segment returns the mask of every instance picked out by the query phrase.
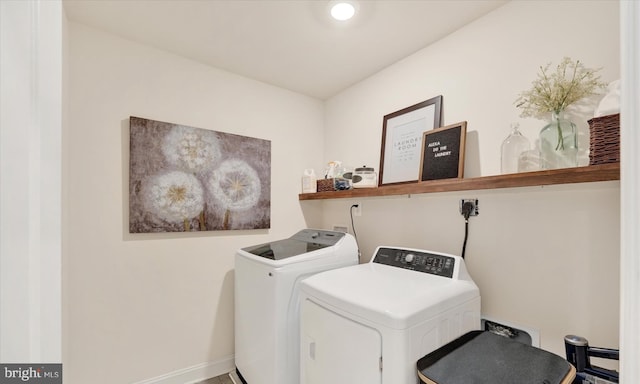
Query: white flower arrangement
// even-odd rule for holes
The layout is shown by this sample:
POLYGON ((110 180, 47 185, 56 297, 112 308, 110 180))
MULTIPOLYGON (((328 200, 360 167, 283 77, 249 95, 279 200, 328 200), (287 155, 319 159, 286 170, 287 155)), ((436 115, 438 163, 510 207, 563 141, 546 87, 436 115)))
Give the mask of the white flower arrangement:
POLYGON ((516 106, 522 110, 520 117, 532 117, 542 119, 548 119, 550 113, 559 113, 563 111, 570 105, 581 99, 597 93, 607 85, 600 81, 600 76, 596 73, 601 69, 593 69, 587 68, 578 60, 574 61, 566 56, 557 66, 555 72, 549 73, 550 62, 544 67, 540 66, 540 72, 537 79, 532 82, 532 88, 520 94, 515 102, 516 106))
POLYGON ((209 170, 211 166, 217 162, 221 156, 221 152, 218 140, 214 132, 203 130, 194 130, 193 128, 182 126, 175 126, 165 137, 162 146, 162 150, 167 161, 169 163, 180 169, 195 173, 201 173, 209 170))
POLYGON ((179 171, 171 171, 166 173, 156 175, 147 180, 145 191, 145 201, 147 210, 153 213, 166 221, 176 223, 185 221, 199 215, 204 206, 204 195, 202 186, 199 180, 193 175, 179 171))
POLYGON ((228 210, 235 211, 247 210, 255 205, 259 200, 261 193, 261 186, 260 179, 257 173, 249 164, 242 160, 236 159, 231 159, 223 162, 217 169, 213 171, 208 183, 209 189, 212 195, 222 203, 228 210))

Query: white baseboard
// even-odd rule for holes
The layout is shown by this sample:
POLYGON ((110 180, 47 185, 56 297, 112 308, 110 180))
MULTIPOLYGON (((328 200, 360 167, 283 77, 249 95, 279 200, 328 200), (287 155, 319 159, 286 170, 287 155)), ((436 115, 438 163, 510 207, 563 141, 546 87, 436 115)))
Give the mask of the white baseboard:
POLYGON ((234 370, 229 373, 229 376, 234 384, 242 384, 242 382, 240 378, 238 376, 236 371, 234 370))
POLYGON ((216 361, 204 363, 182 369, 159 376, 134 383, 132 384, 191 384, 228 373, 234 370, 235 366, 234 356, 230 356, 223 359, 216 361))

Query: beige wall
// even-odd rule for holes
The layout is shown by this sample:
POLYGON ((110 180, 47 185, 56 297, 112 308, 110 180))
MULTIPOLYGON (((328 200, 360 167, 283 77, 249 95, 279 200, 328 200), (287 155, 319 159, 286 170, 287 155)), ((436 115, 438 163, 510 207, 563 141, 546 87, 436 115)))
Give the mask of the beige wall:
MULTIPOLYGON (((562 336, 571 333, 584 335, 593 345, 618 346, 619 258, 619 182, 578 185, 430 194, 398 197, 361 199, 363 215, 354 219, 363 254, 369 258, 377 245, 402 245, 460 254, 464 232, 464 221, 458 211, 459 198, 479 198, 480 215, 471 219, 467 255, 469 271, 481 288, 484 315, 540 330, 541 346, 564 356, 562 336)), ((520 122, 526 135, 533 141, 544 122, 532 119, 522 120, 513 104, 518 93, 528 88, 539 66, 551 61, 556 63, 565 55, 582 61, 591 67, 604 67, 601 73, 605 82, 619 78, 619 24, 618 3, 614 1, 572 1, 566 2, 514 1, 449 36, 328 100, 326 104, 325 159, 339 159, 350 165, 379 165, 379 153, 383 115, 440 94, 444 97, 444 125, 468 120, 466 175, 470 177, 500 173, 500 143, 508 135, 510 122, 520 122), (343 140, 330 140, 339 135, 343 140)), ((303 209, 323 209, 325 226, 349 223, 349 207, 355 200, 303 201, 303 209)), ((581 123, 584 139, 587 118, 585 114, 581 123)))
POLYGON ((440 193, 407 196, 303 202, 304 208, 322 206, 326 226, 350 224, 348 213, 351 204, 358 202, 363 205, 362 216, 353 218, 364 260, 368 261, 378 245, 405 246, 460 255, 464 236, 464 219, 460 216, 458 205, 461 198, 479 198, 479 216, 470 219, 466 261, 471 275, 480 288, 482 299, 482 312, 485 316, 539 331, 541 347, 564 356, 563 336, 572 333, 586 336, 593 345, 618 346, 619 296, 619 182, 604 182, 577 186, 534 187, 501 190, 440 193))
POLYGON ((233 363, 233 255, 237 248, 289 236, 306 225, 297 199, 301 172, 308 162, 321 159, 323 131, 323 106, 320 101, 240 77, 70 22, 69 35, 69 123, 65 139, 66 163, 64 183, 67 191, 64 205, 66 214, 64 264, 65 383, 112 384, 134 382, 206 363, 231 368, 233 363), (128 234, 128 119, 130 115, 271 140, 272 150, 271 230, 212 232, 193 234, 128 234))

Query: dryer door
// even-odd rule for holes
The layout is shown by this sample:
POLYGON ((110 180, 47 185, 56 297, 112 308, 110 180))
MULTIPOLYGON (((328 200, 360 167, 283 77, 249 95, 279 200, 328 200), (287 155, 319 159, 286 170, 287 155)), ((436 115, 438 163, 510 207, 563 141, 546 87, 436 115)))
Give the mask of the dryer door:
POLYGON ((382 378, 381 365, 381 336, 378 331, 333 312, 308 299, 302 303, 301 314, 301 384, 370 384, 381 383, 382 378))

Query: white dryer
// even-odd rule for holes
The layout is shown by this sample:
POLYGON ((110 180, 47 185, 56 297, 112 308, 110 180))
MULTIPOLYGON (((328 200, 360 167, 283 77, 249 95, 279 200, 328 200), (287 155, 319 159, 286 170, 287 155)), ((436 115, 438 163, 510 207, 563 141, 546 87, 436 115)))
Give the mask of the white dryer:
POLYGON ((418 382, 416 364, 420 358, 469 331, 480 329, 480 295, 477 287, 468 274, 463 259, 457 256, 408 248, 378 247, 369 263, 320 273, 302 281, 300 289, 301 312, 300 329, 300 384, 414 384, 418 382))
POLYGON ((248 247, 238 250, 235 256, 235 357, 236 370, 244 384, 298 384, 299 364, 299 283, 305 278, 322 271, 358 264, 358 249, 354 237, 346 233, 309 229, 305 229, 286 239, 248 247))

